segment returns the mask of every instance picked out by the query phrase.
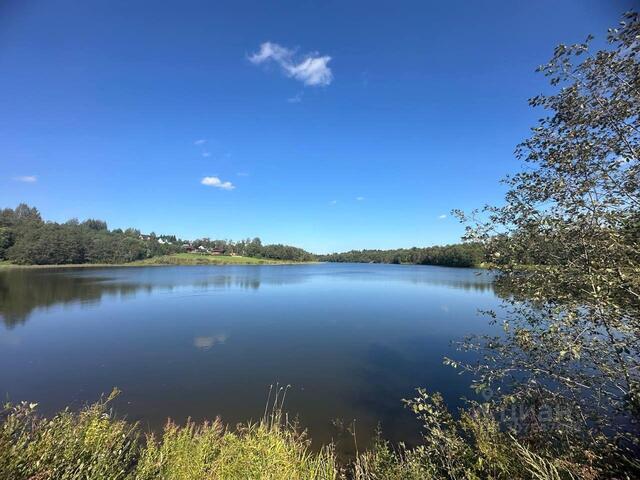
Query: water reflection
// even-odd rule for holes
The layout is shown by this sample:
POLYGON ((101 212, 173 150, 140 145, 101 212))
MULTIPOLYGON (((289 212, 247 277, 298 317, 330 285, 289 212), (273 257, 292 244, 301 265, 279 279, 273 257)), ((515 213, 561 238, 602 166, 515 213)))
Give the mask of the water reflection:
POLYGON ((24 270, 11 270, 0 272, 0 316, 6 327, 11 328, 26 321, 30 314, 37 308, 47 308, 60 304, 64 305, 80 303, 86 305, 97 305, 104 295, 128 297, 135 294, 135 292, 143 288, 150 289, 150 285, 145 285, 126 283, 113 284, 104 282, 105 278, 89 276, 59 275, 47 272, 24 270))
MULTIPOLYGON (((348 279, 361 282, 400 281, 418 285, 422 284, 468 291, 485 292, 493 291, 492 277, 485 272, 425 267, 385 266, 388 270, 381 273, 377 266, 363 265, 321 265, 312 270, 305 266, 187 267, 112 268, 54 269, 39 270, 21 269, 8 269, 0 272, 0 318, 7 328, 12 328, 27 321, 33 311, 40 308, 47 309, 59 305, 65 306, 77 304, 88 307, 99 305, 104 297, 117 298, 121 300, 133 299, 138 293, 174 292, 181 288, 204 292, 211 289, 234 289, 257 290, 263 285, 278 286, 309 282, 324 277, 348 279)), ((445 304, 442 311, 449 311, 445 304)))
POLYGON ((228 340, 229 336, 225 334, 216 334, 218 335, 206 336, 199 336, 195 337, 193 343, 195 348, 202 350, 208 350, 216 345, 223 344, 228 340))

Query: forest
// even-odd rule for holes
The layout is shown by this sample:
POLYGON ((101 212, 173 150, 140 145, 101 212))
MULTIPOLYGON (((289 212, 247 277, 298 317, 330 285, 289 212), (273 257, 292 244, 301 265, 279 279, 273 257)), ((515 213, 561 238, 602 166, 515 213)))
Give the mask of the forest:
POLYGON ((354 250, 343 253, 335 253, 318 257, 323 261, 332 262, 373 263, 430 265, 458 267, 477 267, 486 262, 486 255, 483 246, 479 243, 461 243, 457 244, 421 248, 415 247, 407 249, 383 250, 354 250))
POLYGON ((215 248, 221 250, 223 254, 233 254, 257 258, 294 261, 307 261, 314 260, 315 256, 299 248, 282 244, 263 245, 259 238, 249 239, 239 241, 200 239, 189 242, 179 239, 174 235, 141 234, 139 230, 133 228, 109 230, 106 221, 90 219, 81 222, 74 218, 64 223, 45 221, 36 207, 20 204, 15 209, 7 208, 0 210, 0 260, 22 265, 111 264, 122 264, 163 255, 168 255, 185 251, 186 247, 197 250, 199 246, 208 249, 215 248))

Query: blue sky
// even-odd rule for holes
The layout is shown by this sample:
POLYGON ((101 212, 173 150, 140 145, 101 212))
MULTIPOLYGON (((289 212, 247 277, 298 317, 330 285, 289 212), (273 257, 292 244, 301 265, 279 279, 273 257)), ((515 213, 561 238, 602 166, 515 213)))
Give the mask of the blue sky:
POLYGON ((105 219, 111 228, 133 226, 145 232, 174 233, 183 237, 242 238, 260 236, 264 242, 294 244, 316 252, 432 245, 458 241, 463 229, 449 213, 454 207, 466 210, 502 199, 499 179, 520 167, 512 152, 542 113, 529 108, 526 99, 548 88, 534 67, 548 60, 556 44, 582 41, 591 32, 602 42, 606 32, 634 2, 537 0, 533 2, 506 1, 326 2, 62 1, 4 1, 0 9, 0 207, 26 202, 38 207, 47 219, 62 221, 72 217, 105 219))

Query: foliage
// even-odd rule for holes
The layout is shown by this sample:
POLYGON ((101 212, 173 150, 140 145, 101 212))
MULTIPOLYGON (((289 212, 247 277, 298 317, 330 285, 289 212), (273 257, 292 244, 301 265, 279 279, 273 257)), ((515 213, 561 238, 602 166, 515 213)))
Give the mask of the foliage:
POLYGON ((0 260, 5 260, 8 248, 14 243, 13 234, 12 230, 7 227, 0 227, 0 260))
MULTIPOLYGON (((37 209, 20 203, 15 209, 6 208, 0 211, 0 261, 7 260, 12 263, 24 265, 55 265, 91 263, 96 264, 121 264, 151 259, 163 258, 170 263, 178 263, 170 256, 183 252, 185 243, 174 235, 142 235, 140 231, 134 228, 109 230, 105 221, 94 219, 88 219, 82 222, 72 219, 62 224, 43 221, 37 209)), ((235 242, 228 240, 212 240, 204 238, 185 244, 192 248, 204 247, 205 251, 215 248, 226 254, 239 254, 249 257, 261 259, 266 263, 270 260, 305 261, 315 260, 315 256, 302 249, 285 245, 263 245, 259 238, 235 242)), ((191 263, 198 264, 223 263, 204 260, 191 263)), ((151 263, 162 263, 160 260, 151 263)))
POLYGON ((332 451, 325 450, 319 454, 308 453, 306 442, 292 428, 279 426, 272 427, 264 422, 244 426, 235 432, 228 431, 219 420, 215 421, 198 426, 191 422, 182 427, 169 423, 165 428, 160 443, 152 437, 148 438, 147 447, 140 460, 137 478, 141 480, 161 478, 172 479, 233 479, 237 478, 250 479, 308 479, 329 480, 338 477, 332 451))
POLYGON ((335 253, 318 257, 321 260, 331 262, 371 263, 415 264, 460 267, 472 267, 479 266, 485 262, 485 254, 481 245, 477 243, 465 243, 459 244, 421 248, 389 250, 355 250, 343 253, 335 253))
POLYGON ((169 421, 160 435, 149 434, 142 438, 138 426, 116 418, 108 409, 108 404, 118 392, 75 413, 67 409, 50 419, 36 416, 36 404, 6 405, 0 424, 0 478, 23 479, 59 479, 198 480, 203 479, 348 480, 513 479, 549 480, 602 478, 604 472, 593 462, 599 458, 592 451, 584 450, 574 457, 559 454, 548 448, 535 449, 501 429, 487 406, 477 404, 461 413, 458 420, 445 408, 441 397, 419 390, 417 398, 405 402, 424 424, 424 443, 411 449, 401 444, 395 449, 379 438, 370 449, 360 453, 352 462, 340 466, 332 446, 326 446, 314 452, 309 449, 310 441, 282 411, 285 389, 280 388, 269 413, 257 423, 243 424, 231 430, 219 420, 197 424, 189 420, 182 426, 169 421))
POLYGON ((201 246, 209 249, 214 248, 222 250, 224 254, 234 254, 252 258, 282 260, 297 261, 312 261, 316 259, 316 256, 300 248, 281 244, 277 244, 263 245, 261 239, 257 237, 256 238, 237 241, 225 240, 211 240, 207 238, 199 239, 190 243, 193 247, 197 248, 201 246))
POLYGON ((354 478, 359 480, 380 479, 518 479, 554 480, 580 478, 585 479, 601 478, 602 471, 592 465, 589 451, 582 451, 577 458, 567 457, 543 446, 534 453, 531 446, 502 430, 499 423, 492 415, 488 404, 472 404, 469 408, 462 410, 457 418, 445 407, 441 396, 418 389, 418 396, 405 402, 423 423, 424 431, 424 443, 413 449, 408 449, 402 445, 394 453, 387 443, 379 441, 372 450, 361 455, 356 462, 354 478))
POLYGON ((189 421, 182 427, 170 421, 158 439, 152 434, 141 440, 137 425, 116 419, 107 409, 108 403, 119 393, 115 391, 107 399, 87 407, 76 413, 66 410, 49 420, 36 416, 36 404, 7 405, 0 426, 0 478, 16 480, 49 479, 53 480, 108 479, 150 480, 155 479, 198 480, 210 479, 333 480, 339 476, 332 448, 325 448, 316 454, 308 450, 309 442, 281 413, 282 403, 276 398, 272 413, 256 424, 248 424, 231 431, 218 420, 200 425, 189 421))
POLYGON ((5 409, 4 420, 0 426, 0 478, 19 480, 24 479, 54 479, 59 480, 108 478, 113 480, 132 478, 135 471, 136 461, 140 449, 135 426, 113 418, 107 410, 108 403, 117 394, 116 390, 109 398, 86 408, 78 414, 65 410, 49 420, 35 416, 35 404, 22 403, 15 406, 8 405, 5 409))
POLYGON ((0 211, 0 257, 16 264, 34 264, 45 265, 95 263, 124 263, 171 251, 170 247, 142 239, 135 231, 109 231, 105 222, 91 219, 81 223, 74 219, 64 223, 44 222, 36 208, 21 204, 14 210, 8 208, 0 211))
POLYGON ((255 255, 257 258, 274 259, 301 261, 312 261, 316 259, 316 256, 311 254, 300 248, 280 244, 264 245, 259 252, 255 255))
POLYGON ((488 313, 504 330, 500 336, 470 338, 461 348, 481 351, 484 361, 471 365, 452 364, 472 371, 476 376, 475 389, 492 393, 491 408, 501 418, 501 423, 531 445, 549 445, 560 454, 584 449, 597 451, 602 463, 611 469, 606 475, 620 475, 638 468, 632 461, 638 450, 640 410, 640 249, 638 224, 640 202, 640 23, 637 13, 628 13, 618 29, 609 30, 609 49, 590 52, 590 36, 584 44, 558 46, 551 61, 539 68, 559 90, 532 98, 530 104, 548 111, 515 153, 529 165, 525 171, 505 180, 509 188, 504 207, 488 207, 464 219, 473 222, 465 238, 483 244, 490 259, 502 270, 498 283, 510 291, 502 310, 488 313), (536 268, 520 269, 522 263, 536 263, 536 268))
POLYGON ((371 449, 359 455, 354 464, 352 477, 356 480, 489 479, 510 479, 553 480, 581 478, 586 479, 599 478, 600 471, 588 464, 575 462, 543 449, 540 453, 534 453, 530 447, 500 429, 499 423, 489 413, 488 405, 474 404, 471 408, 461 411, 459 418, 455 418, 446 408, 439 394, 430 395, 424 390, 420 389, 416 398, 406 401, 410 409, 422 420, 424 428, 424 444, 410 449, 401 444, 394 451, 386 441, 378 440, 371 449))

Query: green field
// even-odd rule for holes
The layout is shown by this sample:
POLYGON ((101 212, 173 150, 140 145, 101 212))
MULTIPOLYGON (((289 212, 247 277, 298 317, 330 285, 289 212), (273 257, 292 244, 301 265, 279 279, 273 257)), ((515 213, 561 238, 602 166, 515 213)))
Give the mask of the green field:
POLYGON ((249 257, 220 255, 216 256, 193 253, 178 253, 175 254, 153 257, 128 264, 133 266, 138 265, 251 265, 274 264, 281 264, 300 263, 289 261, 264 259, 249 257))

